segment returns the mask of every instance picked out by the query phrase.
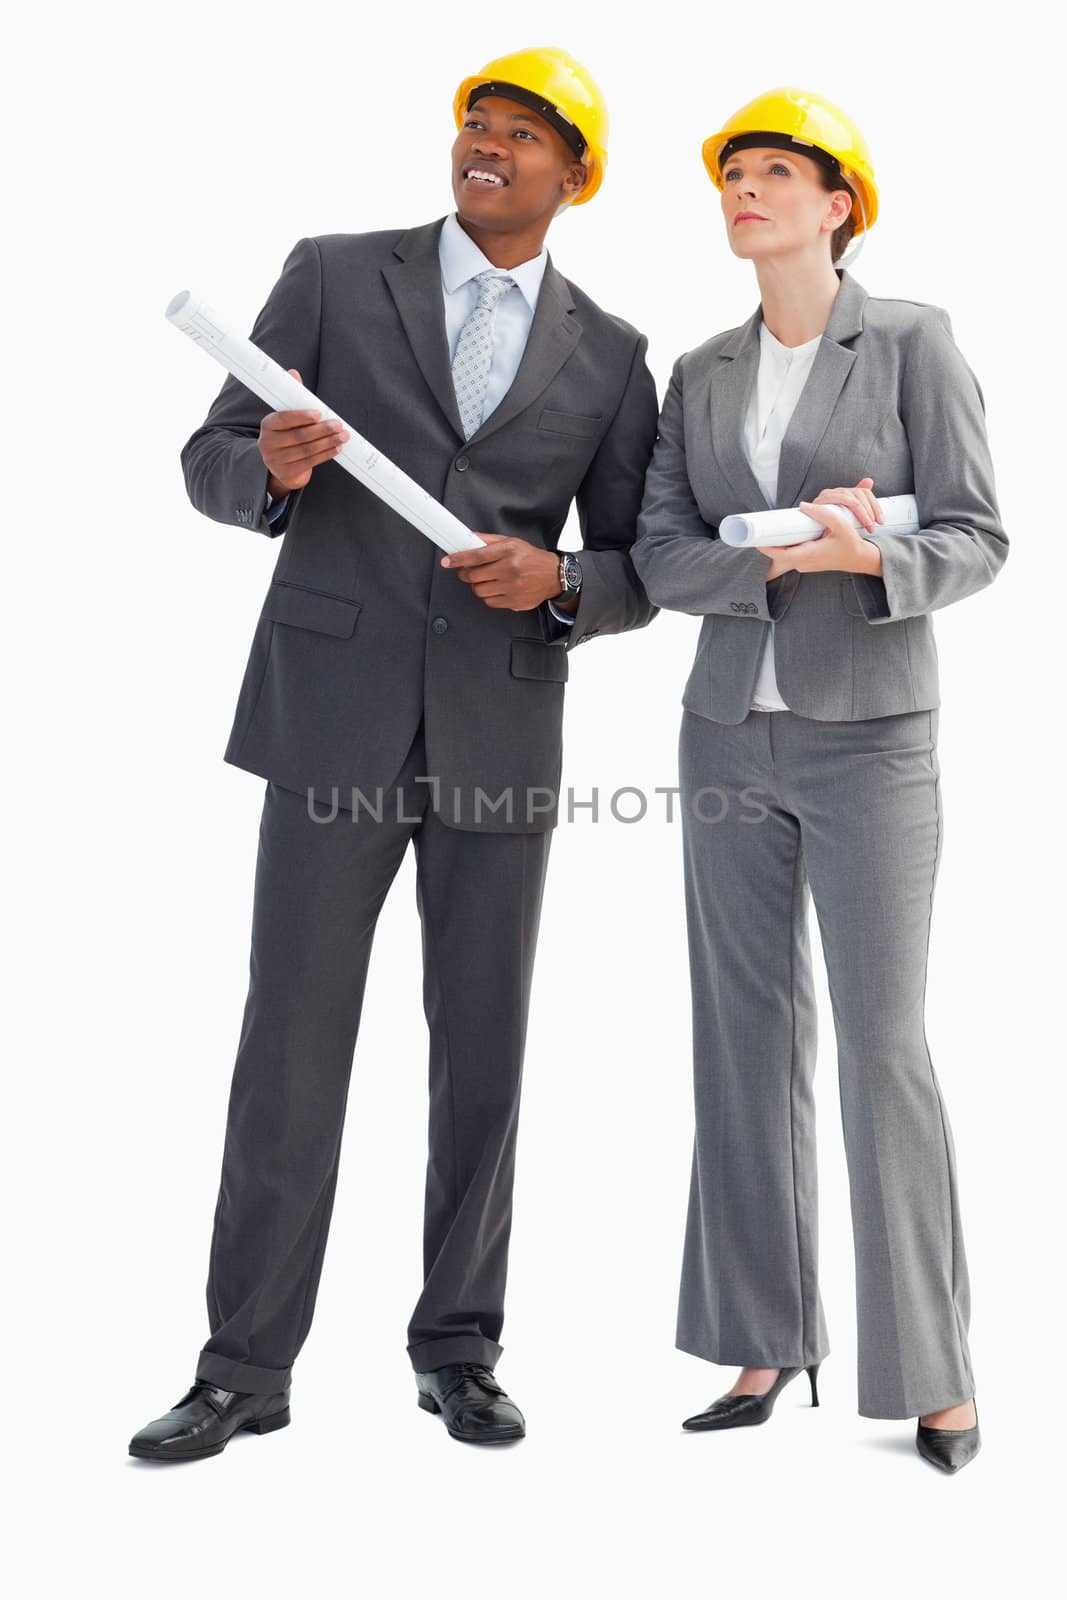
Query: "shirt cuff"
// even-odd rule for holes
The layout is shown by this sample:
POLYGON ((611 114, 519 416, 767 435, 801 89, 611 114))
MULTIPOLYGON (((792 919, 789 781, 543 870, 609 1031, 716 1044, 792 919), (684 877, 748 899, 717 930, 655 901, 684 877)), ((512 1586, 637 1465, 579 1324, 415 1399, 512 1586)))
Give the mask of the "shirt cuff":
POLYGON ((265 512, 268 522, 273 525, 283 514, 289 498, 288 494, 284 495, 275 501, 267 490, 265 512))
POLYGON ((558 620, 569 625, 573 626, 577 619, 575 615, 569 614, 558 609, 551 599, 547 603, 553 616, 558 620))

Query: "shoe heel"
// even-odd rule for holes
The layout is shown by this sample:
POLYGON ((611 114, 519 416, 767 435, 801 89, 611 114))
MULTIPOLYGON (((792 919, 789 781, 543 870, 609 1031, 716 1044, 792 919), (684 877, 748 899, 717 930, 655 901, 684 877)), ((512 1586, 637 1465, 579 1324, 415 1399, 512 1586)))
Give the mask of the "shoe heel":
POLYGON ((806 1369, 809 1377, 811 1389, 811 1403, 813 1408, 818 1407, 819 1403, 817 1388, 817 1377, 821 1362, 813 1365, 806 1369))
POLYGON ((433 1414, 437 1414, 441 1408, 431 1395, 419 1391, 417 1399, 420 1408, 433 1414))
POLYGON ((269 1433, 288 1425, 291 1419, 289 1406, 271 1415, 253 1420, 244 1425, 244 1431, 251 1431, 261 1435, 269 1433))

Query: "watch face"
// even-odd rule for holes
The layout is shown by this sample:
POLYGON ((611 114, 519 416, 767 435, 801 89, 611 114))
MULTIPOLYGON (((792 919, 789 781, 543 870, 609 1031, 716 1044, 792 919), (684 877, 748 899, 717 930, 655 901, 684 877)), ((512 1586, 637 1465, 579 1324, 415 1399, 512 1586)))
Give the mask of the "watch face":
POLYGON ((567 584, 570 588, 576 588, 580 586, 582 581, 582 570, 576 558, 571 557, 566 560, 564 571, 567 584))

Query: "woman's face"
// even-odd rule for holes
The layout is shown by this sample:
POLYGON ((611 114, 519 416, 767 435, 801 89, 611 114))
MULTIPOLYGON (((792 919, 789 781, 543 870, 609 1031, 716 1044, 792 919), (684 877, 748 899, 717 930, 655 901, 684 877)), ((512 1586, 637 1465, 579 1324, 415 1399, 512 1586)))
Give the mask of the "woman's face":
POLYGON ((735 255, 747 259, 760 259, 819 249, 828 253, 831 234, 848 216, 853 196, 846 190, 826 191, 820 181, 818 164, 810 157, 770 147, 750 147, 732 154, 723 165, 721 201, 730 246, 735 255))

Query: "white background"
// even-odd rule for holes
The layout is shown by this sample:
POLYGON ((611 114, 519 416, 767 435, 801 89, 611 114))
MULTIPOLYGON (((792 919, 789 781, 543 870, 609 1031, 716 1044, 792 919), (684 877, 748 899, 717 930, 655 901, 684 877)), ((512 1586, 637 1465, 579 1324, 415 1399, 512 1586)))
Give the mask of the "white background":
MULTIPOLYGON (((1059 1541, 1049 1485, 1062 1406, 1062 790, 1061 440, 1063 128, 1050 117, 1059 48, 1027 4, 992 12, 902 4, 823 11, 795 5, 513 8, 188 3, 36 8, 9 38, 7 101, 5 526, 10 959, 5 1430, 25 1593, 183 1594, 648 1595, 700 1588, 761 1594, 950 1592, 981 1579, 1030 1593, 1059 1541), (756 92, 788 82, 822 91, 858 118, 874 155, 882 214, 853 271, 869 293, 943 304, 984 391, 1010 560, 994 587, 938 616, 945 838, 933 927, 926 1028, 955 1133, 973 1300, 971 1336, 985 1449, 958 1479, 940 1476, 914 1454, 914 1425, 856 1415, 854 1282, 832 1027, 820 966, 821 1270, 831 1341, 817 1415, 791 1384, 766 1427, 715 1436, 683 1436, 679 1420, 728 1387, 734 1374, 675 1351, 672 1340, 691 1139, 689 1009, 678 824, 574 821, 556 833, 535 977, 501 1378, 528 1415, 528 1440, 499 1452, 461 1447, 416 1406, 404 1328, 419 1287, 426 1074, 418 931, 410 858, 381 916, 356 1059, 337 1200, 315 1322, 295 1371, 292 1427, 185 1469, 142 1466, 125 1455, 129 1436, 183 1393, 207 1331, 204 1286, 228 1090, 246 985, 253 871, 264 782, 221 761, 251 636, 278 547, 257 533, 204 520, 187 502, 177 454, 215 396, 223 375, 163 321, 168 299, 194 282, 248 330, 298 236, 419 224, 450 210, 451 97, 460 79, 506 49, 561 43, 595 71, 613 112, 609 173, 598 197, 555 222, 548 243, 558 268, 647 333, 660 395, 677 353, 747 318, 759 299, 752 267, 731 256, 699 141, 756 92)), ((567 698, 564 779, 579 794, 673 783, 679 704, 698 619, 664 614, 646 631, 600 639, 575 657, 567 698)))

